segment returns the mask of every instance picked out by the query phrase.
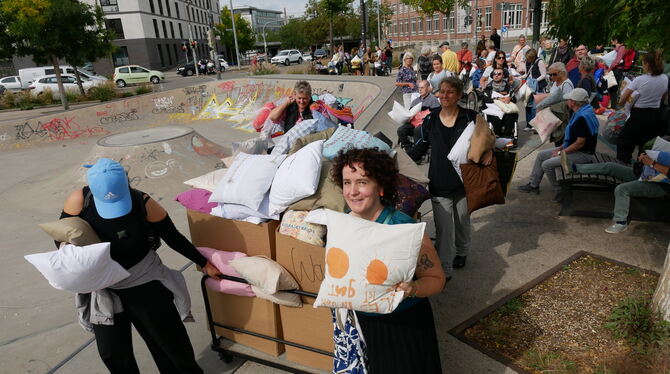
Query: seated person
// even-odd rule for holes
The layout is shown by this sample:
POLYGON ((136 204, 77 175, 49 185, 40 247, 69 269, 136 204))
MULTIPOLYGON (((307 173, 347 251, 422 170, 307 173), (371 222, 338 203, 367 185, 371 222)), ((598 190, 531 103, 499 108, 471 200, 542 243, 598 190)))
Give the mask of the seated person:
POLYGON ((576 88, 566 95, 567 105, 574 113, 566 127, 564 143, 559 147, 540 151, 537 156, 527 185, 517 187, 522 192, 539 194, 539 186, 545 172, 556 194, 552 202, 560 202, 563 197, 560 186, 556 180, 555 169, 561 166, 560 154, 566 153, 568 158, 572 163, 579 164, 592 162, 592 156, 595 152, 597 141, 599 124, 592 107, 589 103, 589 97, 584 89, 576 88))
POLYGON ((271 111, 268 117, 272 122, 277 123, 281 122, 283 118, 284 133, 288 132, 295 124, 307 119, 311 119, 313 118, 310 106, 312 103, 312 93, 310 84, 306 81, 302 80, 295 84, 293 95, 289 96, 288 99, 271 111))
POLYGON ((483 72, 485 68, 485 60, 479 58, 475 61, 474 66, 476 67, 474 72, 472 73, 471 78, 472 84, 474 89, 479 89, 480 87, 480 80, 482 76, 483 72))
MULTIPOLYGON (((491 78, 483 91, 483 101, 486 103, 494 103, 493 92, 506 96, 495 99, 503 102, 507 104, 516 102, 514 82, 510 82, 508 70, 501 67, 496 67, 491 74, 491 78)), ((493 125, 494 131, 497 136, 510 138, 513 137, 515 124, 518 119, 518 113, 505 113, 502 119, 495 116, 487 116, 487 120, 493 125)))
POLYGON ((633 168, 621 164, 615 163, 575 164, 561 154, 562 166, 566 175, 573 173, 596 174, 611 176, 625 181, 614 189, 615 201, 613 219, 614 223, 604 230, 608 233, 619 233, 625 231, 628 227, 628 220, 630 197, 658 198, 670 193, 670 182, 668 178, 670 166, 670 153, 664 152, 659 152, 656 162, 645 153, 639 155, 638 160, 644 165, 642 173, 639 177, 635 174, 633 168))
MULTIPOLYGON (((416 99, 411 102, 410 109, 420 103, 421 105, 421 111, 426 110, 431 110, 440 107, 440 103, 437 97, 432 94, 432 87, 429 81, 425 80, 421 80, 417 84, 419 95, 416 99)), ((409 121, 399 127, 397 131, 398 139, 398 143, 403 148, 407 149, 413 146, 412 142, 408 139, 411 134, 415 140, 417 138, 416 134, 421 131, 416 129, 409 121)))
POLYGON ((556 62, 549 66, 548 70, 548 74, 552 82, 550 86, 548 94, 537 94, 534 96, 537 112, 554 104, 563 101, 563 97, 571 92, 574 87, 572 83, 568 78, 567 71, 564 64, 560 62, 556 62))

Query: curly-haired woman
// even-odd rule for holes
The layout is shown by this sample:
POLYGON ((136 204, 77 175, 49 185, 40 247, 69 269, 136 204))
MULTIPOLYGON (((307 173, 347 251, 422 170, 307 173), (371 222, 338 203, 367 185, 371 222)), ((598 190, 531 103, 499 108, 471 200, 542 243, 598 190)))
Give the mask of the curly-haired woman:
MULTIPOLYGON (((445 283, 445 276, 440 265, 436 251, 428 236, 424 235, 423 243, 418 258, 414 279, 409 282, 402 282, 396 285, 396 289, 404 291, 407 298, 390 314, 380 314, 356 312, 367 350, 369 373, 442 373, 438 345, 432 309, 427 297, 441 292, 445 283)), ((343 189, 344 198, 351 210, 350 215, 384 224, 394 224, 415 223, 412 218, 393 208, 397 198, 398 171, 392 158, 384 152, 373 149, 351 149, 338 155, 334 162, 331 178, 343 189)))

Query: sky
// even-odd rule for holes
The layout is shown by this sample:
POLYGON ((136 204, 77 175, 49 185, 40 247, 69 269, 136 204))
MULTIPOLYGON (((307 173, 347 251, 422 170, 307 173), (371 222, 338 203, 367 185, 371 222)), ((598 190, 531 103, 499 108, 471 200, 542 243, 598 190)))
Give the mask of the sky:
MULTIPOLYGON (((264 0, 233 0, 233 7, 246 6, 253 6, 258 8, 283 11, 284 7, 285 7, 288 16, 302 16, 304 12, 305 6, 307 4, 307 0, 270 0, 272 1, 264 0)), ((220 0, 221 7, 225 6, 229 6, 231 0, 220 0)))

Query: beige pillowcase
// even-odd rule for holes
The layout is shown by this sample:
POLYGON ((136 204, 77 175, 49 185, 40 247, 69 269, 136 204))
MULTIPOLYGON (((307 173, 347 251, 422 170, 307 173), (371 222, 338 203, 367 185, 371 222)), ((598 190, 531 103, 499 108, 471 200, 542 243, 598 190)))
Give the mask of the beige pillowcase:
POLYGON ((309 211, 321 207, 344 213, 346 206, 342 189, 331 180, 330 175, 332 167, 332 163, 329 161, 324 161, 322 166, 319 185, 315 194, 307 198, 301 200, 289 206, 288 210, 309 211))
POLYGON ((204 189, 213 192, 218 184, 218 183, 223 177, 228 169, 226 168, 221 168, 200 176, 191 179, 183 182, 185 184, 190 186, 194 188, 204 189))
POLYGON ((70 243, 76 246, 85 246, 93 244, 100 243, 100 239, 91 226, 84 220, 78 217, 67 217, 60 220, 42 224, 39 225, 44 231, 56 241, 70 243))
POLYGON ((427 185, 430 181, 428 177, 424 173, 411 158, 407 155, 406 151, 397 146, 393 150, 397 152, 395 157, 399 173, 418 183, 423 185, 427 185))
POLYGON ((322 140, 328 140, 333 134, 336 130, 338 126, 322 131, 307 135, 297 139, 292 147, 289 152, 288 155, 295 153, 303 147, 315 141, 322 140))
POLYGON ((299 289, 298 284, 290 273, 280 265, 274 261, 264 256, 240 257, 228 263, 250 284, 259 288, 266 294, 274 294, 278 291, 285 290, 299 289))
POLYGON ((495 136, 482 116, 477 115, 475 129, 470 142, 470 146, 467 155, 469 160, 475 163, 479 163, 483 155, 488 151, 493 149, 495 141, 495 136))
POLYGON ((257 297, 265 299, 277 304, 292 307, 302 307, 302 302, 300 296, 297 294, 286 292, 281 292, 281 291, 271 294, 266 293, 260 288, 252 285, 251 287, 257 297))

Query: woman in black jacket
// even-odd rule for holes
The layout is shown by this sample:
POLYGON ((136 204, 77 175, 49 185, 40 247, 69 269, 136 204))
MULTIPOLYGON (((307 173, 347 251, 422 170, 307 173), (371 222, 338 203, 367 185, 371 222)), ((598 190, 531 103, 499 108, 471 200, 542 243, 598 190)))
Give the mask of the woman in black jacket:
MULTIPOLYGON (((433 110, 424 120, 422 126, 422 141, 418 142, 414 147, 408 150, 408 155, 414 160, 420 160, 430 149, 431 155, 428 175, 430 179, 429 188, 431 194, 437 235, 436 246, 447 279, 451 278, 454 268, 464 267, 470 247, 471 224, 463 184, 460 177, 447 157, 458 139, 468 125, 476 119, 476 112, 459 107, 458 103, 463 93, 463 82, 455 77, 447 77, 440 82, 438 94, 441 107, 433 110)), ((484 157, 483 164, 490 164, 494 153, 488 152, 484 157)))

